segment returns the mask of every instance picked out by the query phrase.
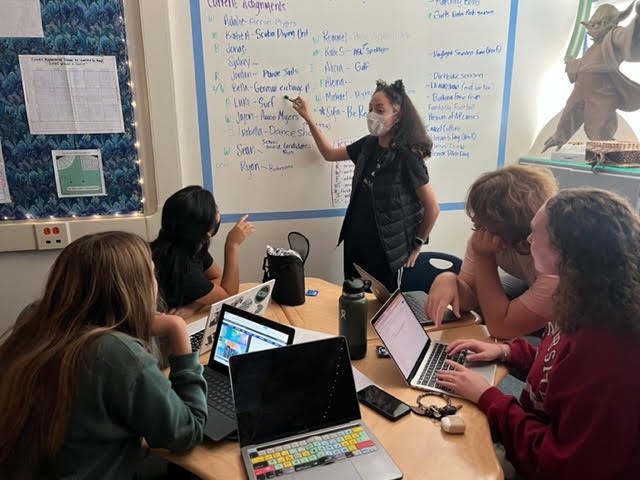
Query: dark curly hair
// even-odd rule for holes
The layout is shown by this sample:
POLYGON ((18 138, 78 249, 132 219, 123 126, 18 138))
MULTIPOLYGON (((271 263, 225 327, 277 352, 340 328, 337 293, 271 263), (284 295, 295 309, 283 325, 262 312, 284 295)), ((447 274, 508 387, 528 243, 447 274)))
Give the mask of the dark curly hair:
POLYGON ((614 193, 597 189, 568 189, 560 192, 547 202, 548 228, 551 244, 559 253, 559 284, 553 296, 554 312, 559 326, 563 332, 572 332, 589 325, 635 334, 640 334, 640 218, 626 200, 614 193))
POLYGON ((531 231, 530 223, 538 209, 552 196, 558 191, 556 181, 549 169, 539 166, 514 164, 500 169, 482 174, 471 186, 468 195, 466 205, 466 212, 473 222, 476 228, 481 227, 498 236, 515 248, 518 253, 525 255, 529 253, 529 245, 526 239, 531 231))
POLYGON ((396 105, 400 107, 400 116, 398 121, 393 127, 390 145, 397 148, 403 147, 414 152, 422 158, 430 157, 433 143, 426 131, 424 124, 412 102, 406 93, 402 80, 397 80, 390 84, 378 79, 374 94, 381 91, 386 95, 392 105, 396 105))

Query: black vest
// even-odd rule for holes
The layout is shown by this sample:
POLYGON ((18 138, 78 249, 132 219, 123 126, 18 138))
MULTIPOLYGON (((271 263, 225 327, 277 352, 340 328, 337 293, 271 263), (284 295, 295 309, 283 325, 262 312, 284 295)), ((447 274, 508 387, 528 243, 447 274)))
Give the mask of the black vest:
MULTIPOLYGON (((414 247, 414 240, 423 217, 423 205, 416 193, 409 183, 407 166, 405 162, 408 155, 415 155, 413 152, 392 148, 387 151, 389 156, 375 173, 372 191, 372 201, 377 230, 391 270, 394 271, 403 266, 414 247)), ((339 242, 343 241, 346 223, 350 221, 351 204, 358 188, 362 188, 365 166, 367 162, 376 162, 375 154, 378 138, 371 136, 366 141, 356 162, 352 182, 351 198, 340 233, 339 242)))

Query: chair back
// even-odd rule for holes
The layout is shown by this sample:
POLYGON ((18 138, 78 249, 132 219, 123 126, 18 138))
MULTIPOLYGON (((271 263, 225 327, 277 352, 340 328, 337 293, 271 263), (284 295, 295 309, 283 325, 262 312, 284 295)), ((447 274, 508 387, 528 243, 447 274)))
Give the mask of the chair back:
POLYGON ((400 285, 400 291, 415 291, 420 290, 428 293, 431 285, 436 276, 446 271, 450 271, 458 274, 463 260, 454 255, 440 252, 421 252, 417 258, 414 267, 403 269, 400 285), (441 267, 434 264, 432 260, 440 260, 448 263, 449 266, 441 267))

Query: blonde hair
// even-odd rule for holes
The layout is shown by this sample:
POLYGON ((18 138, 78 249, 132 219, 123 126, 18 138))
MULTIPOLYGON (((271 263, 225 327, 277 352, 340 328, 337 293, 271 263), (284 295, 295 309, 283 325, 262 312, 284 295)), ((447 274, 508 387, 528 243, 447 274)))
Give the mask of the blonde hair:
POLYGON ((472 185, 467 196, 466 211, 476 227, 482 227, 499 236, 506 242, 524 253, 528 253, 528 244, 526 240, 531 231, 530 222, 539 208, 551 197, 557 192, 557 183, 551 172, 546 168, 540 166, 515 164, 482 174, 472 185))
POLYGON ((105 232, 83 237, 73 242, 61 252, 50 272, 43 296, 31 313, 17 323, 0 348, 0 364, 4 368, 0 390, 0 478, 6 475, 12 478, 34 478, 51 471, 52 465, 64 441, 80 365, 89 360, 90 344, 100 336, 111 331, 121 331, 141 339, 148 344, 151 323, 155 309, 154 277, 149 246, 139 236, 123 232, 105 232))

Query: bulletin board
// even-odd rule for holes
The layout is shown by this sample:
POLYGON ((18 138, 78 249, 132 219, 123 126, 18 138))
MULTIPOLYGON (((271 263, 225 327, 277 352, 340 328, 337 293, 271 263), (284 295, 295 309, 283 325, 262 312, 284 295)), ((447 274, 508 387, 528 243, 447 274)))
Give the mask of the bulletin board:
POLYGON ((0 138, 5 173, 11 202, 0 204, 0 221, 61 217, 126 214, 143 211, 143 196, 140 165, 138 155, 131 82, 125 30, 125 21, 123 0, 40 0, 43 37, 0 37, 0 138), (27 113, 19 55, 91 56, 114 57, 119 91, 124 131, 116 133, 32 134, 27 113), (100 150, 104 189, 101 194, 59 198, 51 151, 65 151, 70 150, 100 150))

